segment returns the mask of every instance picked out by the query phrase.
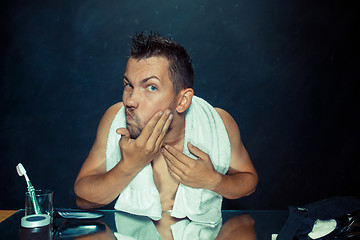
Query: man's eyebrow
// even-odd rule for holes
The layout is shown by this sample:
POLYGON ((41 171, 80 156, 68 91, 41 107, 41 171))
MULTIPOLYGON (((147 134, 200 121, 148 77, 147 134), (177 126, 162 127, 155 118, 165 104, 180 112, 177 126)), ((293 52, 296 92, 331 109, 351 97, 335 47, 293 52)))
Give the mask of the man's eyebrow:
POLYGON ((124 76, 123 74, 123 79, 124 79, 129 82, 130 82, 130 81, 125 74, 124 76))
MULTIPOLYGON (((160 78, 154 75, 147 77, 141 80, 140 83, 141 84, 143 84, 151 79, 155 79, 159 81, 161 81, 160 78)), ((127 76, 125 75, 124 74, 123 79, 124 79, 129 82, 131 82, 127 76)))
POLYGON ((160 81, 160 78, 156 77, 158 76, 153 75, 151 76, 150 76, 146 78, 145 78, 139 82, 141 83, 139 84, 144 84, 145 83, 151 79, 155 79, 154 78, 159 81, 160 81))

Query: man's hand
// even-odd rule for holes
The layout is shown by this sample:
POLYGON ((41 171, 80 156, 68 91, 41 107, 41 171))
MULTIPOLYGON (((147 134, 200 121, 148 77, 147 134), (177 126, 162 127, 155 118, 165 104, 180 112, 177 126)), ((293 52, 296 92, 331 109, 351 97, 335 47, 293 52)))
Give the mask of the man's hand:
POLYGON ((165 113, 161 112, 156 113, 149 121, 145 126, 137 139, 131 139, 129 132, 126 128, 121 128, 117 129, 117 133, 122 136, 119 142, 121 153, 122 159, 122 163, 128 173, 132 173, 141 171, 147 164, 151 162, 160 149, 163 144, 165 135, 169 127, 173 117, 173 116, 168 109, 165 113))
POLYGON ((211 190, 215 189, 217 185, 221 180, 221 174, 217 172, 214 168, 209 155, 202 151, 198 148, 189 143, 187 145, 190 152, 199 158, 195 160, 187 156, 169 145, 165 145, 162 152, 165 158, 170 174, 178 181, 185 185, 195 188, 202 188, 211 190))

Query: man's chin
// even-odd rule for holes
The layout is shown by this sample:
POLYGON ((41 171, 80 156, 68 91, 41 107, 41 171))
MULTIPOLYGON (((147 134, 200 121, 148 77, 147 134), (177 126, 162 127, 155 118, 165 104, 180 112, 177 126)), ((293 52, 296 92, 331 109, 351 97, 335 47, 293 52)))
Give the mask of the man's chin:
POLYGON ((130 134, 130 138, 133 139, 137 139, 141 132, 142 131, 136 130, 135 130, 132 128, 128 126, 127 125, 127 130, 128 130, 130 134))

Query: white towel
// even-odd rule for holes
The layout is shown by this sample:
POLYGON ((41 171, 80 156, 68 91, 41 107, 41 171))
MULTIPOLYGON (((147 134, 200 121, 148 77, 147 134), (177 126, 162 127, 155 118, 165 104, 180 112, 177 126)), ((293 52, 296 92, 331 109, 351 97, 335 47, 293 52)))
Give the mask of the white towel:
MULTIPOLYGON (((219 115, 213 107, 204 100, 194 95, 191 105, 186 113, 185 120, 185 133, 183 153, 192 158, 197 159, 189 151, 187 147, 187 142, 191 143, 209 155, 215 168, 219 173, 224 174, 227 172, 230 164, 231 156, 230 142, 224 125, 219 115)), ((120 194, 115 204, 115 209, 138 215, 148 216, 154 220, 159 220, 162 212, 159 193, 154 182, 151 164, 147 164, 136 176, 120 194)), ((173 217, 182 218, 187 217, 192 221, 215 224, 221 220, 221 210, 222 196, 210 190, 193 188, 184 185, 180 183, 175 198, 172 214, 173 217)), ((111 170, 121 159, 120 150, 118 143, 121 137, 116 132, 116 128, 126 128, 125 110, 123 106, 119 111, 115 117, 110 128, 108 138, 106 153, 106 165, 107 171, 111 170)))

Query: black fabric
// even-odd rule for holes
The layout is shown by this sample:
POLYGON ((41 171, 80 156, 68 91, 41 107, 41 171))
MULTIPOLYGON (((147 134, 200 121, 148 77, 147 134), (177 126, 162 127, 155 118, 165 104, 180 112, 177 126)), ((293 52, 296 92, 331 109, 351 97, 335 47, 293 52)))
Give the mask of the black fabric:
POLYGON ((353 197, 332 197, 300 207, 293 206, 289 206, 289 216, 286 222, 278 235, 277 240, 289 240, 294 239, 303 240, 308 239, 308 233, 311 232, 314 223, 317 219, 324 220, 331 219, 335 219, 354 212, 358 211, 360 208, 360 199, 353 197))

